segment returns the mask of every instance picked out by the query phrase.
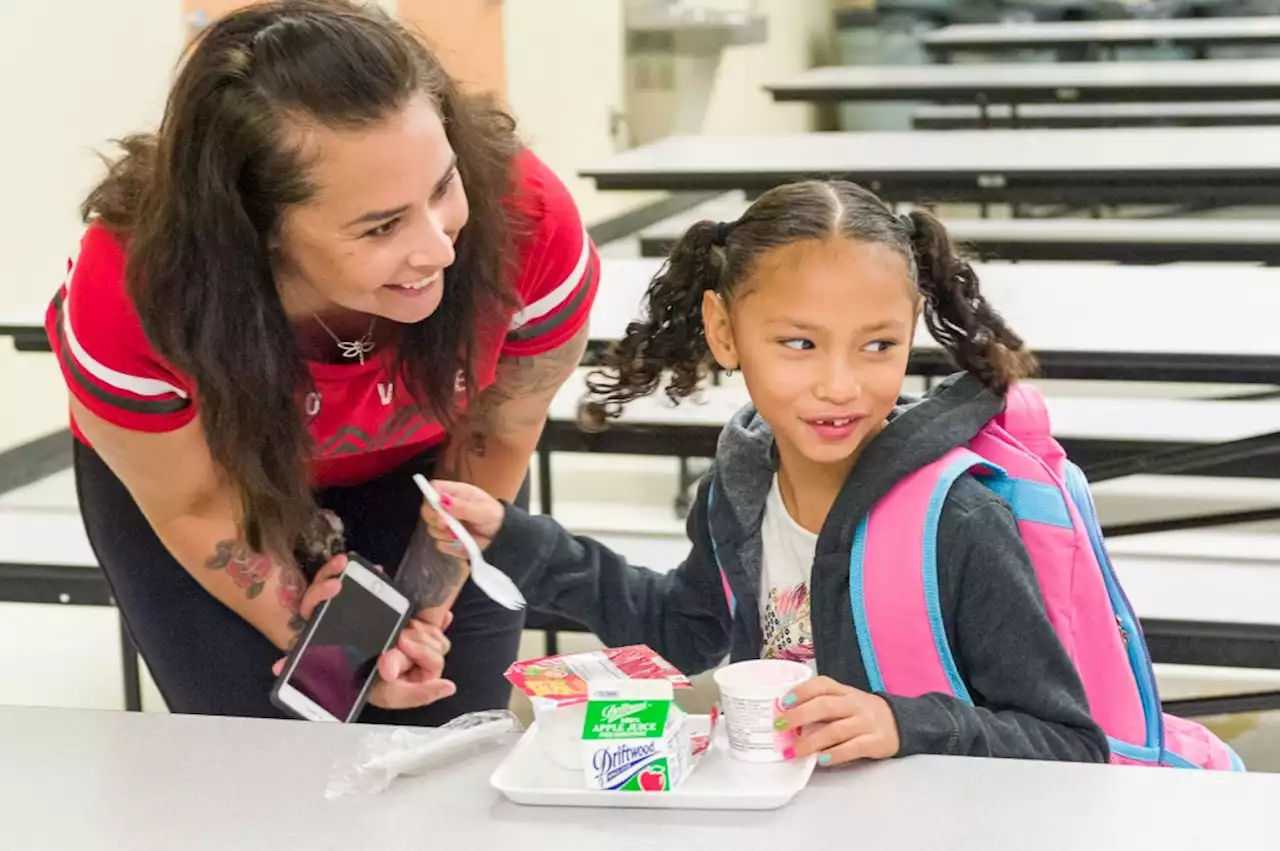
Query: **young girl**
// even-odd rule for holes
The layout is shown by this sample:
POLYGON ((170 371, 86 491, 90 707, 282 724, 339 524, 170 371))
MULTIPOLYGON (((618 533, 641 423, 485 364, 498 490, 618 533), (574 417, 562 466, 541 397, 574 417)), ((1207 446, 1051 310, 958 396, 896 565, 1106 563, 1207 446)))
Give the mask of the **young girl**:
MULTIPOLYGON (((854 527, 900 479, 966 442, 1003 409, 1005 389, 1036 366, 1032 355, 983 298, 971 267, 958 257, 941 222, 923 210, 898 218, 873 194, 847 182, 805 182, 773 188, 733 223, 698 222, 685 234, 647 291, 648 320, 636 323, 591 379, 586 415, 599 424, 631 400, 653 392, 670 372, 667 394, 676 401, 693 393, 708 369, 741 370, 752 402, 724 427, 713 467, 701 483, 687 527, 694 548, 683 564, 667 574, 636 567, 590 538, 570 535, 550 517, 530 515, 466 485, 439 482, 448 510, 473 531, 493 564, 515 578, 534 608, 574 618, 611 646, 646 643, 688 674, 712 668, 723 659, 773 657, 811 661, 820 675, 789 694, 783 723, 804 729, 793 757, 818 754, 820 765, 921 753, 1105 762, 1108 741, 1093 719, 1079 678, 1048 618, 1009 504, 972 477, 961 478, 949 492, 938 528, 938 570, 944 626, 974 706, 938 693, 913 698, 867 693, 868 682, 850 612, 849 565, 854 527), (922 311, 928 328, 963 370, 920 399, 900 397, 916 324, 922 311), (728 606, 725 583, 737 604, 728 606)), ((433 511, 423 510, 443 550, 460 552, 433 511)))

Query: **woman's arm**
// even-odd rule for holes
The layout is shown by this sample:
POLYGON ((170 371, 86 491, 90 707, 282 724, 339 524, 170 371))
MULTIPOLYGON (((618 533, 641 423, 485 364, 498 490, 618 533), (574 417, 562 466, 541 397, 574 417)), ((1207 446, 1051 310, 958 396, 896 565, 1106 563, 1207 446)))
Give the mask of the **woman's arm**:
MULTIPOLYGON (((512 501, 519 492, 541 435, 553 397, 580 362, 588 340, 587 325, 562 345, 541 354, 526 357, 506 356, 499 359, 495 381, 480 393, 470 407, 465 433, 450 439, 436 477, 473 484, 497 498, 512 501)), ((424 524, 419 523, 398 574, 421 608, 442 609, 450 606, 467 575, 465 564, 437 550, 424 524)), ((430 614, 427 619, 438 622, 438 615, 430 614)))
MULTIPOLYGON (((464 431, 450 436, 435 476, 474 484, 498 499, 514 500, 526 476, 556 392, 580 362, 588 340, 587 323, 599 282, 600 260, 570 193, 554 172, 528 150, 519 155, 515 170, 519 186, 518 203, 527 227, 518 240, 518 270, 513 284, 522 307, 510 320, 501 344, 494 381, 470 401, 464 431)), ((436 550, 425 527, 420 525, 400 569, 422 605, 448 607, 465 578, 465 566, 436 550)))
POLYGON ((166 548, 203 588, 266 636, 279 649, 291 648, 305 624, 298 611, 307 582, 297 565, 250 551, 241 534, 237 494, 219 473, 208 448, 199 417, 172 432, 154 433, 125 430, 88 411, 72 394, 70 404, 75 422, 114 474, 121 480, 166 548))
MULTIPOLYGON (((733 620, 711 543, 706 513, 708 480, 701 482, 686 524, 692 550, 675 570, 661 572, 630 564, 626 558, 590 537, 572 535, 550 516, 530 514, 514 506, 502 504, 478 488, 455 482, 436 481, 439 492, 450 500, 448 511, 469 529, 491 563, 514 580, 532 607, 580 622, 608 646, 648 645, 688 675, 706 670, 718 663, 729 649, 733 620)), ((423 509, 434 540, 445 552, 459 552, 457 544, 434 510, 423 509)))
POLYGON ((552 400, 561 386, 580 364, 589 336, 589 327, 585 324, 576 334, 558 347, 534 356, 502 356, 498 362, 495 381, 479 394, 471 405, 465 437, 450 440, 440 477, 471 483, 482 488, 495 497, 509 501, 515 498, 528 471, 529 462, 538 445, 552 400))

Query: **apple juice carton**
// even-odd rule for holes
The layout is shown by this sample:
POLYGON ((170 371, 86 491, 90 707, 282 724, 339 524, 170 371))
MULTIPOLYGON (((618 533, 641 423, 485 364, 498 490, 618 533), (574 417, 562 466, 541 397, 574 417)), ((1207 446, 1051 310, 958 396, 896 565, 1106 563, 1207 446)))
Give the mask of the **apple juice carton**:
POLYGON ((691 768, 692 746, 687 716, 674 702, 672 682, 664 680, 624 680, 590 684, 583 735, 583 766, 587 789, 650 792, 672 791, 680 785, 691 768))

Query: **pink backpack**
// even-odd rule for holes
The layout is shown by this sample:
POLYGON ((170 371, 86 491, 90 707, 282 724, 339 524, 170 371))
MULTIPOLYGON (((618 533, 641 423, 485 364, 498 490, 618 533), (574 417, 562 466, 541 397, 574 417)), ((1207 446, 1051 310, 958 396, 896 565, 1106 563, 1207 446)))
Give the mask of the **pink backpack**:
POLYGON ((943 503, 956 478, 969 471, 1010 504, 1036 573, 1050 620, 1082 678, 1093 716, 1109 739, 1112 763, 1244 771, 1244 765, 1232 749, 1199 723, 1163 714, 1148 650, 1136 616, 1109 561, 1085 476, 1052 436, 1044 400, 1033 387, 1020 385, 1009 390, 1005 412, 993 419, 963 448, 956 449, 899 482, 858 525, 851 557, 849 583, 855 629, 872 689, 910 697, 938 691, 971 703, 948 643, 939 605, 935 541, 943 503))

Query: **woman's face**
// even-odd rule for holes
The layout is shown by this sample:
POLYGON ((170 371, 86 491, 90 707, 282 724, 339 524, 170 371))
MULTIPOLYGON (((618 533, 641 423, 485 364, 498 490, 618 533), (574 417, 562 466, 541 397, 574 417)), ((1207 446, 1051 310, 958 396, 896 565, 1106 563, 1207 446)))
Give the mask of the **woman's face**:
POLYGON ((311 123, 295 130, 317 194, 309 202, 289 208, 282 217, 277 283, 287 313, 294 318, 354 311, 408 324, 428 318, 441 303, 445 269, 455 260, 454 244, 469 215, 468 202, 456 168, 456 158, 436 109, 426 97, 414 97, 402 111, 373 126, 359 130, 337 130, 311 123))

